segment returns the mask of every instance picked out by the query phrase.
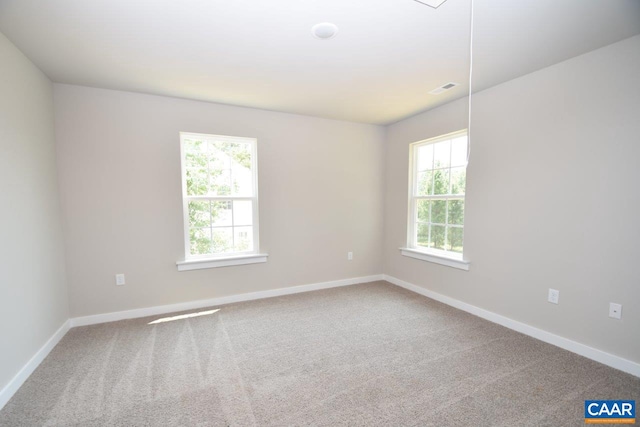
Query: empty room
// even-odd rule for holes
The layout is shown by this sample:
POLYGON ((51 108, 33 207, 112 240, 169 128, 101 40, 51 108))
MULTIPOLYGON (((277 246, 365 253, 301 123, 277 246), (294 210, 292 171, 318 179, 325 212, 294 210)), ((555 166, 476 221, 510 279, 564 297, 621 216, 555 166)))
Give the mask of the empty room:
POLYGON ((633 266, 639 260, 640 160, 640 0, 180 0, 0 0, 0 408, 0 426, 575 426, 587 424, 629 425, 637 423, 636 405, 640 400, 640 270, 633 266))

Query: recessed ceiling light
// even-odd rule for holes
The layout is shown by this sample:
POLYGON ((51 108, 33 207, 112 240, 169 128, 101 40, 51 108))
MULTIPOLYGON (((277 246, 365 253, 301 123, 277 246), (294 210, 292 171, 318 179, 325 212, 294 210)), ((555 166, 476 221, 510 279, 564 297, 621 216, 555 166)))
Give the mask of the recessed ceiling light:
POLYGON ((326 40, 331 39, 335 37, 338 31, 338 27, 334 24, 330 23, 320 23, 312 26, 312 34, 317 38, 322 40, 326 40))

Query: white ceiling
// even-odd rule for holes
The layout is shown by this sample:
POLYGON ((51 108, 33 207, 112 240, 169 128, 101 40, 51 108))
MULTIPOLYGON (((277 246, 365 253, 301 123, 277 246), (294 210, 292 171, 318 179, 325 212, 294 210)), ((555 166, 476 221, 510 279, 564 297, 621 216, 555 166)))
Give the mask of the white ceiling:
MULTIPOLYGON (((0 30, 55 82, 157 94, 369 123, 388 124, 467 94, 470 0, 448 0, 436 10, 412 0, 47 0, 0 0, 0 30), (333 40, 321 41, 311 36, 310 27, 319 22, 334 22, 340 29, 333 40), (462 85, 441 95, 428 95, 429 91, 452 80, 462 85)), ((485 88, 640 33, 640 0, 474 0, 474 90, 485 88)))

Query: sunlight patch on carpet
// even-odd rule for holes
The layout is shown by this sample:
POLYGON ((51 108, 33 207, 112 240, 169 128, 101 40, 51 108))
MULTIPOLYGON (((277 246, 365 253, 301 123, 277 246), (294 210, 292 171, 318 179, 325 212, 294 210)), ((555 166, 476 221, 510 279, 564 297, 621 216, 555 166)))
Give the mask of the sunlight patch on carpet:
POLYGON ((193 313, 162 318, 153 321, 148 323, 148 325, 152 325, 156 324, 185 319, 213 314, 219 311, 221 309, 214 309, 216 310, 211 310, 193 313))

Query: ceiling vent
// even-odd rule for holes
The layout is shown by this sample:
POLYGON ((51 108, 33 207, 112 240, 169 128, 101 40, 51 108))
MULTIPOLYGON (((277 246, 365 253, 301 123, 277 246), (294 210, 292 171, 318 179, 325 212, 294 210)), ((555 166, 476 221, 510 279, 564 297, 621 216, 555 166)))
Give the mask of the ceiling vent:
POLYGON ((449 82, 444 85, 429 92, 429 94, 436 95, 440 94, 451 89, 456 86, 458 86, 458 83, 449 82))

